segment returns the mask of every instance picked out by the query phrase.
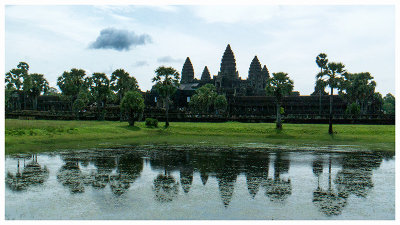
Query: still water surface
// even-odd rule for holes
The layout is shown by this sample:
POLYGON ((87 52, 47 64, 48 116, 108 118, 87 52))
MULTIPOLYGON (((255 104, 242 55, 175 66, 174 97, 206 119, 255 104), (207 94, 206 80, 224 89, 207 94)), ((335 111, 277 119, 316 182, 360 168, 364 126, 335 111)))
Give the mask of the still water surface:
POLYGON ((363 152, 352 153, 340 151, 327 152, 311 151, 291 151, 275 149, 217 148, 166 146, 142 146, 118 149, 91 150, 7 156, 5 164, 6 179, 5 202, 5 219, 395 219, 395 154, 363 152))

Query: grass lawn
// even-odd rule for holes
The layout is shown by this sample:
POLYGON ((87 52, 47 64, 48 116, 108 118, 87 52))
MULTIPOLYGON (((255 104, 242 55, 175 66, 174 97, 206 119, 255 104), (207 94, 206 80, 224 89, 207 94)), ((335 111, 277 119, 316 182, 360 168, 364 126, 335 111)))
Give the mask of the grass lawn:
POLYGON ((150 144, 172 144, 177 145, 182 144, 205 145, 233 145, 255 143, 295 146, 313 145, 317 146, 336 145, 356 145, 361 148, 371 150, 395 151, 395 125, 333 125, 335 135, 328 135, 328 125, 322 124, 283 124, 283 131, 276 131, 274 123, 241 123, 237 122, 213 123, 171 122, 169 128, 165 129, 163 121, 159 123, 160 128, 147 128, 143 122, 135 123, 135 127, 129 127, 127 122, 111 121, 64 121, 42 120, 27 120, 5 119, 5 148, 6 154, 28 152, 36 152, 67 149, 103 148, 125 145, 150 144))

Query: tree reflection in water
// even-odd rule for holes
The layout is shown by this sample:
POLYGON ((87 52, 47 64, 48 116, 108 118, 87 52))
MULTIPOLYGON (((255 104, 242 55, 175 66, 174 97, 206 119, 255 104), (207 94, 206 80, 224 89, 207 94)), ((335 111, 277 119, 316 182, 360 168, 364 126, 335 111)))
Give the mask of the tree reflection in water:
POLYGON ((319 209, 323 213, 328 216, 339 215, 347 203, 347 197, 341 194, 338 194, 333 191, 332 184, 332 160, 330 155, 329 158, 329 171, 328 186, 328 190, 324 190, 320 187, 319 182, 319 176, 323 169, 321 161, 317 160, 318 161, 313 162, 313 170, 314 174, 318 173, 318 185, 317 189, 313 193, 313 197, 312 201, 319 209))
POLYGON ((164 203, 165 202, 170 202, 175 198, 177 197, 178 193, 178 189, 179 183, 175 181, 175 180, 172 176, 165 173, 166 174, 159 174, 155 180, 153 182, 153 190, 155 193, 155 199, 160 202, 164 203))
POLYGON ((155 196, 155 200, 162 203, 171 202, 177 197, 179 189, 178 190, 179 184, 175 179, 175 178, 169 173, 174 170, 178 170, 180 163, 184 160, 183 156, 181 152, 170 151, 170 149, 161 149, 161 151, 153 151, 150 160, 150 164, 152 169, 164 171, 164 174, 159 174, 153 181, 153 186, 152 188, 155 196))
POLYGON ((116 166, 116 161, 115 156, 113 156, 104 154, 102 155, 96 156, 94 159, 94 164, 97 169, 96 171, 91 174, 93 180, 92 185, 94 188, 101 189, 106 187, 107 183, 111 182, 110 181, 110 175, 112 171, 116 166))
POLYGON ((102 151, 95 154, 91 152, 63 153, 62 157, 65 163, 58 172, 57 177, 58 181, 69 188, 72 193, 81 193, 85 191, 85 186, 91 186, 97 189, 104 189, 109 183, 112 193, 118 196, 121 195, 127 191, 132 183, 139 177, 143 169, 143 160, 140 154, 134 153, 126 153, 102 151), (80 166, 82 162, 87 167, 91 164, 95 166, 95 170, 86 173, 82 172, 80 166))
MULTIPOLYGON (((93 187, 97 189, 96 192, 103 192, 108 183, 112 193, 120 199, 131 187, 134 182, 140 177, 144 167, 143 155, 146 155, 151 171, 159 171, 158 175, 151 177, 150 185, 153 191, 149 197, 160 203, 177 201, 180 189, 189 196, 178 200, 196 198, 196 194, 192 195, 194 190, 211 188, 215 190, 217 184, 220 197, 213 199, 226 208, 230 206, 234 197, 235 185, 240 175, 244 175, 247 188, 245 199, 255 199, 261 187, 266 189, 261 201, 267 198, 271 201, 286 204, 292 193, 292 184, 287 175, 291 166, 290 157, 303 156, 297 153, 280 151, 273 152, 263 151, 245 151, 226 149, 215 151, 198 151, 181 149, 177 150, 160 148, 147 151, 94 151, 61 153, 63 164, 57 172, 57 179, 70 193, 84 193, 85 189, 93 187), (274 168, 274 172, 268 176, 270 164, 274 168), (213 179, 216 183, 207 184, 209 179, 213 179), (193 189, 192 187, 196 182, 200 185, 193 189), (196 171, 201 180, 196 180, 196 171)), ((372 178, 373 170, 381 165, 384 156, 373 153, 324 153, 316 156, 307 166, 311 166, 315 181, 315 188, 312 192, 312 201, 315 206, 314 212, 320 211, 322 216, 339 216, 345 209, 351 195, 356 197, 367 198, 374 185, 372 178), (327 182, 323 179, 325 174, 328 178, 327 182)), ((6 186, 14 191, 25 190, 31 185, 44 183, 48 178, 49 172, 46 166, 40 166, 36 155, 22 168, 22 159, 18 160, 17 170, 15 174, 8 172, 6 176, 6 186)), ((243 202, 243 196, 239 195, 238 199, 243 202)), ((297 172, 291 173, 291 177, 297 172)))
POLYGON ((379 167, 382 161, 383 156, 377 153, 355 152, 357 153, 351 153, 343 154, 340 160, 342 166, 341 170, 337 173, 334 181, 337 191, 335 192, 332 186, 332 181, 331 166, 332 162, 331 155, 329 157, 329 169, 328 190, 324 190, 320 188, 319 184, 313 195, 313 201, 315 205, 317 205, 321 212, 328 216, 339 215, 342 213, 343 209, 347 204, 348 197, 353 194, 358 197, 366 198, 368 194, 374 185, 372 178, 373 170, 379 167))
POLYGON ((57 174, 57 180, 65 186, 69 188, 71 193, 83 193, 85 190, 84 185, 89 182, 88 180, 88 176, 82 173, 79 166, 79 161, 77 157, 70 156, 66 156, 64 159, 65 164, 61 167, 57 174))
POLYGON ((337 186, 339 193, 347 197, 352 194, 358 197, 366 198, 369 192, 374 186, 372 179, 373 174, 372 170, 379 167, 382 161, 382 157, 375 154, 359 153, 345 155, 342 160, 342 169, 338 173, 334 182, 337 186))
POLYGON ((117 169, 116 174, 110 175, 110 185, 112 192, 116 195, 121 195, 127 191, 130 187, 131 183, 133 183, 140 175, 143 169, 143 160, 139 155, 132 153, 128 153, 117 157, 117 169))
POLYGON ((264 186, 266 190, 266 196, 268 196, 271 201, 283 201, 289 197, 292 193, 292 187, 290 178, 286 179, 280 177, 283 173, 288 173, 290 165, 289 153, 277 151, 274 162, 274 178, 269 178, 264 186))
MULTIPOLYGON (((15 175, 10 172, 7 172, 7 176, 5 178, 5 183, 11 190, 15 191, 19 191, 26 190, 30 186, 39 184, 43 184, 49 177, 49 171, 46 166, 42 167, 38 162, 37 157, 37 153, 31 156, 32 160, 23 166, 22 173, 20 170, 20 159, 18 159, 17 164, 17 171, 15 175)), ((25 158, 24 161, 25 163, 25 158)))
POLYGON ((317 175, 318 181, 318 190, 320 187, 320 176, 323 172, 323 160, 320 155, 319 157, 318 155, 318 158, 312 162, 312 165, 313 173, 316 177, 317 175))

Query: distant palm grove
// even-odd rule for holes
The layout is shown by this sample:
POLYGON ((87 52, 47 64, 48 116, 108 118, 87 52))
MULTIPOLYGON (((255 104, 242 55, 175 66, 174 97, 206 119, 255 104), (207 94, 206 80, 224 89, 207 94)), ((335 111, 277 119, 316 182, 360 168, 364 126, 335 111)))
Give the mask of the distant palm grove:
POLYGON ((134 121, 154 118, 166 122, 167 127, 171 121, 217 121, 276 122, 276 129, 282 129, 282 122, 311 123, 329 123, 329 133, 333 133, 332 122, 344 123, 394 124, 395 97, 389 93, 383 97, 380 93, 375 91, 376 83, 369 72, 350 73, 342 62, 330 62, 327 55, 322 53, 315 57, 316 69, 314 87, 314 92, 308 96, 302 96, 294 90, 294 83, 289 74, 282 72, 269 73, 266 65, 262 66, 256 55, 250 65, 247 80, 242 80, 236 68, 236 61, 230 45, 228 45, 222 57, 220 71, 212 77, 206 65, 199 79, 195 78, 193 66, 188 56, 180 73, 172 67, 162 66, 156 69, 152 79, 154 85, 150 91, 141 91, 136 78, 123 69, 117 69, 111 74, 100 73, 86 74, 86 70, 73 68, 60 74, 57 80, 58 89, 51 87, 43 74, 29 73, 29 64, 23 61, 5 74, 5 96, 6 118, 66 119, 99 120, 115 120, 128 121, 130 125, 134 125, 134 121), (333 95, 335 89, 338 94, 333 95))

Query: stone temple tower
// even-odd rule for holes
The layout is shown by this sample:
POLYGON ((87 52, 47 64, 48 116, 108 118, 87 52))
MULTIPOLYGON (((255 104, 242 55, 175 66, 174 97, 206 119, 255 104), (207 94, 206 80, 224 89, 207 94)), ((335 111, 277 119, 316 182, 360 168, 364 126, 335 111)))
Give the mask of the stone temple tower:
POLYGON ((258 58, 255 56, 252 61, 250 65, 248 76, 248 81, 249 81, 252 88, 255 89, 262 89, 262 84, 263 80, 262 73, 262 68, 258 58))
POLYGON ((263 77, 263 88, 265 89, 267 81, 270 77, 269 71, 268 70, 265 64, 264 67, 263 67, 261 72, 263 77))
POLYGON ((202 73, 201 77, 201 81, 205 83, 211 81, 211 76, 207 66, 206 65, 202 73))
POLYGON ((239 76, 238 72, 236 68, 236 61, 232 50, 229 44, 228 44, 222 57, 220 70, 218 73, 217 80, 216 78, 215 84, 217 88, 217 90, 221 90, 224 92, 233 92, 235 87, 235 85, 238 81, 239 80, 239 76))
POLYGON ((232 79, 238 79, 238 72, 236 68, 236 62, 233 51, 232 50, 230 45, 228 44, 226 48, 221 61, 221 65, 219 75, 232 79))
POLYGON ((181 78, 181 82, 179 82, 183 84, 186 83, 190 83, 194 81, 194 71, 193 66, 191 62, 189 57, 187 57, 182 69, 181 78))

